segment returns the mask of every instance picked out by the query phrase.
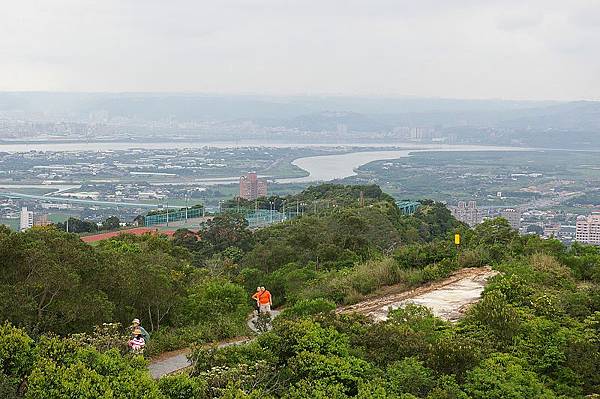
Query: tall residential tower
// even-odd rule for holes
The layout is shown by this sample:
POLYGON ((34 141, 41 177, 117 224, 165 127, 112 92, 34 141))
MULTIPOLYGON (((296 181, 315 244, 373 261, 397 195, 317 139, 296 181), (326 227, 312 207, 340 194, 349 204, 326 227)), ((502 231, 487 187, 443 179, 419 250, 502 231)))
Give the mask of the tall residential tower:
POLYGON ((472 227, 479 224, 483 221, 483 211, 476 206, 476 201, 470 201, 467 203, 464 201, 459 201, 457 207, 453 207, 451 210, 452 215, 458 220, 462 222, 467 224, 472 227))
POLYGON ((33 213, 32 211, 28 211, 28 207, 22 207, 20 214, 20 230, 23 231, 28 229, 32 227, 34 223, 33 217, 33 213))
POLYGON ((247 174, 240 177, 239 186, 239 197, 249 200, 253 200, 258 198, 267 196, 267 181, 264 179, 258 179, 256 172, 251 172, 247 174))

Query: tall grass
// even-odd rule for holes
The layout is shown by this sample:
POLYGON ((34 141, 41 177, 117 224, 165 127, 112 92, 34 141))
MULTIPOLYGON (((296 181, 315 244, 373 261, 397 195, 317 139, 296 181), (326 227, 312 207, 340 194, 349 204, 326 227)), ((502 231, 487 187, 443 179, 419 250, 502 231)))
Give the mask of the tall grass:
POLYGON ((420 268, 402 268, 393 257, 387 257, 376 260, 371 260, 358 264, 350 269, 329 272, 323 275, 301 291, 298 297, 309 298, 323 298, 331 300, 339 304, 352 304, 360 301, 368 295, 385 286, 397 284, 404 285, 407 289, 431 281, 446 277, 459 266, 453 260, 446 260, 420 268))

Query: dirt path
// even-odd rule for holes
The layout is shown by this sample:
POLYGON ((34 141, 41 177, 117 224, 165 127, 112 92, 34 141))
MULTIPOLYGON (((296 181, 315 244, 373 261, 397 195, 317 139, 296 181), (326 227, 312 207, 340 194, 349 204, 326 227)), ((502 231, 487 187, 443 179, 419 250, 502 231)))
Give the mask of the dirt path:
POLYGON ((498 273, 489 267, 469 268, 459 270, 445 280, 428 284, 411 290, 387 295, 381 297, 369 299, 356 304, 339 308, 336 312, 355 312, 367 315, 378 321, 387 319, 389 310, 404 306, 408 303, 413 303, 429 307, 435 315, 446 320, 455 321, 460 318, 468 306, 478 301, 488 279, 498 273))

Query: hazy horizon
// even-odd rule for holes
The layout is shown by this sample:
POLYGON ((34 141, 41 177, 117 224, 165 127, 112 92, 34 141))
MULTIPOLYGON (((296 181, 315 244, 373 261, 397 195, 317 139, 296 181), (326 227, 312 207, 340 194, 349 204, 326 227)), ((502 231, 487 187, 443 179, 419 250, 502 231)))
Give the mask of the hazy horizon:
POLYGON ((541 103, 590 102, 600 102, 600 97, 596 99, 579 98, 567 99, 536 98, 526 99, 495 97, 459 97, 407 95, 399 94, 350 94, 330 92, 312 93, 281 93, 253 92, 232 92, 228 93, 220 92, 198 91, 147 91, 141 90, 137 91, 99 90, 94 91, 84 90, 39 90, 35 89, 27 90, 0 90, 1 94, 40 94, 107 95, 151 95, 164 96, 168 95, 179 96, 220 97, 247 97, 283 99, 306 98, 343 98, 372 99, 383 100, 387 99, 404 100, 426 100, 482 102, 492 102, 541 103))

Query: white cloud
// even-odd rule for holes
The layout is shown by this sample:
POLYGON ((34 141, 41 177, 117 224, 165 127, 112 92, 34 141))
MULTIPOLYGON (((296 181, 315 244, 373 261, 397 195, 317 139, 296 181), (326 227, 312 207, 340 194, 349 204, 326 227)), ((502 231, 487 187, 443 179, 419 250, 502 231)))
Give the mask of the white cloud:
POLYGON ((161 0, 6 0, 0 10, 0 90, 154 91, 205 91, 227 93, 247 92, 276 94, 301 93, 389 94, 473 98, 597 98, 600 91, 600 54, 594 43, 600 43, 600 30, 589 15, 599 12, 595 0, 531 0, 526 3, 515 0, 420 0, 221 0, 217 1, 161 0))

